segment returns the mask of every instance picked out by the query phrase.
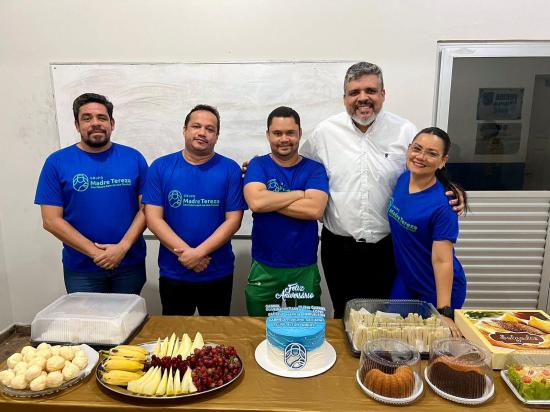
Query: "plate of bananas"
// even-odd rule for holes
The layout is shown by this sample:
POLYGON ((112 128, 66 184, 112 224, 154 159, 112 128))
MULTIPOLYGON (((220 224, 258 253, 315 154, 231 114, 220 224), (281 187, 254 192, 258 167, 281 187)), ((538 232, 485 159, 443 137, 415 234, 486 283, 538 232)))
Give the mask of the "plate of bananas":
POLYGON ((101 385, 110 391, 133 398, 168 399, 191 397, 222 389, 237 380, 243 372, 243 364, 234 347, 204 342, 202 335, 198 331, 193 341, 185 332, 181 339, 173 333, 170 337, 158 338, 156 342, 150 342, 138 345, 121 345, 103 353, 103 357, 96 371, 96 378, 101 385))
POLYGON ((13 397, 37 397, 49 395, 59 392, 80 382, 92 372, 99 359, 99 353, 86 344, 70 346, 52 345, 42 343, 36 347, 26 345, 18 352, 13 353, 6 361, 7 369, 0 370, 0 393, 13 397))

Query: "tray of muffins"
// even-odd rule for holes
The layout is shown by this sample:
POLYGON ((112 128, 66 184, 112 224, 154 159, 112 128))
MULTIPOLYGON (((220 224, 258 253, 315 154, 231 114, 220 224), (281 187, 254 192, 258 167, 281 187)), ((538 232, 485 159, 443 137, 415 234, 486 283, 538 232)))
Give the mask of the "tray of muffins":
POLYGON ((415 300, 354 299, 347 302, 343 320, 350 350, 354 356, 360 357, 361 351, 367 342, 375 339, 386 338, 399 340, 412 346, 419 352, 422 359, 428 359, 431 344, 434 340, 453 336, 451 330, 432 304, 423 301, 415 300))

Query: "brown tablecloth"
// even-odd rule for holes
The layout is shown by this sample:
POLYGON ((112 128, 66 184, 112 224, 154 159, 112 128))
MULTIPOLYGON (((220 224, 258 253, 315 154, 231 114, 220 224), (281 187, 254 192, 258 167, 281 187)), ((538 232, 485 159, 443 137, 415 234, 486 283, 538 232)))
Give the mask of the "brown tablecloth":
MULTIPOLYGON (((341 320, 327 320, 327 341, 336 349, 337 357, 335 365, 328 371, 316 377, 297 379, 286 378, 273 375, 263 370, 255 361, 254 352, 258 344, 265 339, 265 322, 264 318, 238 317, 170 317, 152 316, 132 342, 139 343, 154 341, 159 337, 169 336, 174 332, 180 336, 186 331, 192 338, 198 330, 203 334, 205 341, 233 345, 244 363, 244 372, 239 380, 225 388, 212 394, 171 401, 134 399, 115 395, 100 386, 93 373, 83 382, 54 396, 41 398, 19 399, 0 396, 0 411, 85 410, 156 410, 176 409, 198 411, 206 410, 253 411, 367 411, 387 410, 394 407, 381 404, 371 399, 360 390, 355 380, 355 374, 359 361, 349 350, 341 320)), ((476 408, 491 411, 503 411, 528 410, 514 396, 495 371, 495 398, 476 408)), ((438 411, 464 410, 472 408, 453 403, 437 396, 425 385, 423 396, 415 403, 404 408, 417 411, 438 411)))

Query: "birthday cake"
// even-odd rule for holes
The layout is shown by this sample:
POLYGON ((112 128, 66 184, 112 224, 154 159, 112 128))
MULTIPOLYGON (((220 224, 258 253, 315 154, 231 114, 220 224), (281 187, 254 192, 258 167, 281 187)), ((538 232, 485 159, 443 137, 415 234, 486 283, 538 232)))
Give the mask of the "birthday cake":
POLYGON ((323 310, 296 308, 283 308, 275 312, 270 313, 266 321, 267 353, 268 358, 274 365, 291 370, 309 370, 314 369, 322 363, 324 350, 323 345, 325 341, 325 319, 323 310))

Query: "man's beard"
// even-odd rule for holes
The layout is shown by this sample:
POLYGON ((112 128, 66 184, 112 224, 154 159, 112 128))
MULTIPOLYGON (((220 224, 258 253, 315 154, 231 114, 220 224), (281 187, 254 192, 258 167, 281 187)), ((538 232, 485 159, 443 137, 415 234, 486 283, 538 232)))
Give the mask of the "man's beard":
POLYGON ((83 140, 88 146, 96 148, 100 148, 103 147, 109 143, 110 139, 110 135, 105 134, 99 139, 95 139, 90 136, 86 136, 83 140))
POLYGON ((363 119, 355 115, 353 115, 351 116, 353 121, 358 124, 366 127, 371 125, 375 120, 377 116, 377 114, 373 113, 373 115, 367 119, 363 119))

